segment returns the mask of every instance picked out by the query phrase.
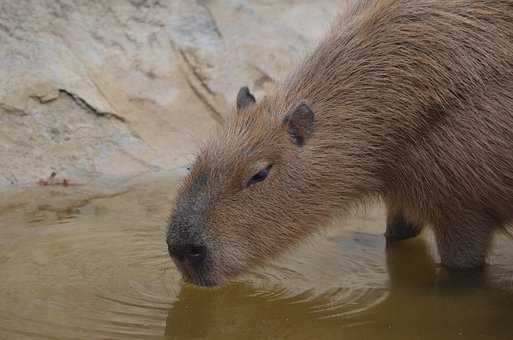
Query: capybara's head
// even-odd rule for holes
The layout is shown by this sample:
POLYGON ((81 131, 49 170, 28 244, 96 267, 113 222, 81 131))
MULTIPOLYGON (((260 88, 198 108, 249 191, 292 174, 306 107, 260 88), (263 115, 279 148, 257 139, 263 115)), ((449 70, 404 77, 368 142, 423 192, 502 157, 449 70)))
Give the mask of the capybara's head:
POLYGON ((306 102, 299 100, 294 104, 284 104, 275 99, 266 98, 257 104, 247 88, 242 88, 237 97, 237 108, 218 133, 214 135, 202 149, 196 159, 178 194, 175 207, 172 213, 167 238, 169 253, 186 280, 196 284, 208 286, 220 284, 251 267, 261 261, 282 251, 298 240, 304 237, 323 209, 331 204, 323 202, 323 159, 312 142, 316 137, 316 124, 314 112, 306 102))

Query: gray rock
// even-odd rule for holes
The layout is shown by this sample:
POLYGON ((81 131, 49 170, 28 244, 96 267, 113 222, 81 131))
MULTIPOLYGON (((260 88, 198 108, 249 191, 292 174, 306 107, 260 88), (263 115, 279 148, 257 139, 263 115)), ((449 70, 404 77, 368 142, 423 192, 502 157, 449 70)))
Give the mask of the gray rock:
POLYGON ((73 182, 82 182, 97 176, 131 176, 158 171, 184 167, 190 162, 202 139, 230 113, 236 93, 241 86, 248 85, 258 97, 263 96, 322 35, 343 1, 324 1, 289 0, 280 2, 231 0, 175 0, 171 1, 145 0, 90 1, 72 0, 0 0, 0 177, 0 186, 15 184, 33 184, 55 172, 73 182))

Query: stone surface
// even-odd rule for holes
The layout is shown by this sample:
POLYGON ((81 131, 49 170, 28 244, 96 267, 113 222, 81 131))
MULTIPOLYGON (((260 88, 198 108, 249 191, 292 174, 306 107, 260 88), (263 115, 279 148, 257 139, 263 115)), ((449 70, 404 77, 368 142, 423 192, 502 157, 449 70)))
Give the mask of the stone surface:
POLYGON ((113 1, 49 0, 0 0, 0 162, 0 185, 32 185, 54 173, 73 182, 82 182, 94 177, 123 177, 184 167, 189 163, 203 138, 230 113, 237 90, 247 84, 258 97, 264 95, 322 35, 344 1, 324 0, 315 2, 303 0, 272 1, 214 0, 119 0, 113 1))

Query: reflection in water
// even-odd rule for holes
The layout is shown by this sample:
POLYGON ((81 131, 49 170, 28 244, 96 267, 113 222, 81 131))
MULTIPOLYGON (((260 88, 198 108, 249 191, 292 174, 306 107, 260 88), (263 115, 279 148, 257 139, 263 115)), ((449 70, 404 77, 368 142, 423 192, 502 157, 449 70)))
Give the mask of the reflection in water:
POLYGON ((261 269, 251 277, 247 277, 241 282, 214 289, 199 288, 186 284, 180 292, 177 301, 169 311, 166 328, 166 335, 173 339, 235 339, 288 338, 292 339, 305 338, 333 338, 345 328, 367 325, 375 321, 366 318, 354 320, 354 315, 358 312, 379 304, 386 296, 384 272, 379 270, 382 261, 375 262, 377 250, 383 250, 382 236, 348 233, 333 240, 317 239, 308 246, 302 247, 280 261, 261 269), (343 251, 344 249, 355 248, 354 257, 343 251))
POLYGON ((513 328, 513 251, 510 240, 499 239, 489 269, 479 273, 450 274, 433 262, 433 242, 429 234, 417 239, 386 245, 382 236, 384 219, 380 213, 350 220, 342 227, 317 236, 288 254, 225 287, 210 289, 184 285, 166 253, 163 222, 167 218, 175 186, 173 180, 161 179, 124 189, 107 190, 93 200, 83 187, 31 189, 0 197, 0 339, 240 339, 378 339, 382 340, 441 339, 512 339, 513 328))
MULTIPOLYGON (((325 318, 316 313, 317 307, 329 304, 331 298, 337 299, 336 293, 310 297, 308 293, 292 298, 281 298, 271 299, 254 295, 254 289, 244 285, 233 285, 215 290, 209 290, 186 286, 181 290, 177 301, 169 311, 166 333, 170 339, 284 338, 297 339, 327 338, 362 339, 510 339, 513 333, 513 291, 504 288, 505 282, 497 281, 491 271, 451 274, 442 269, 432 260, 431 249, 424 238, 394 243, 387 246, 386 263, 389 274, 389 292, 383 301, 348 317, 335 315, 325 318)), ((342 300, 339 307, 345 308, 342 300)), ((371 239, 377 236, 369 235, 371 239)))

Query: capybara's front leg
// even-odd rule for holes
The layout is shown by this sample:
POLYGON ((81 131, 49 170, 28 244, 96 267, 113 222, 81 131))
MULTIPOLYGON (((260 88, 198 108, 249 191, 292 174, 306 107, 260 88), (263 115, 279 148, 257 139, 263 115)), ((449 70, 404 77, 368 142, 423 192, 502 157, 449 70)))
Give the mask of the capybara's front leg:
POLYGON ((469 269, 481 267, 485 264, 486 257, 492 238, 492 234, 494 223, 487 219, 479 218, 471 221, 461 222, 449 224, 450 223, 443 223, 434 227, 438 249, 441 259, 442 265, 451 269, 469 269))
POLYGON ((392 241, 397 240, 401 240, 414 237, 420 234, 422 230, 422 225, 410 222, 406 219, 403 213, 399 210, 389 209, 388 212, 385 235, 388 240, 392 241))

